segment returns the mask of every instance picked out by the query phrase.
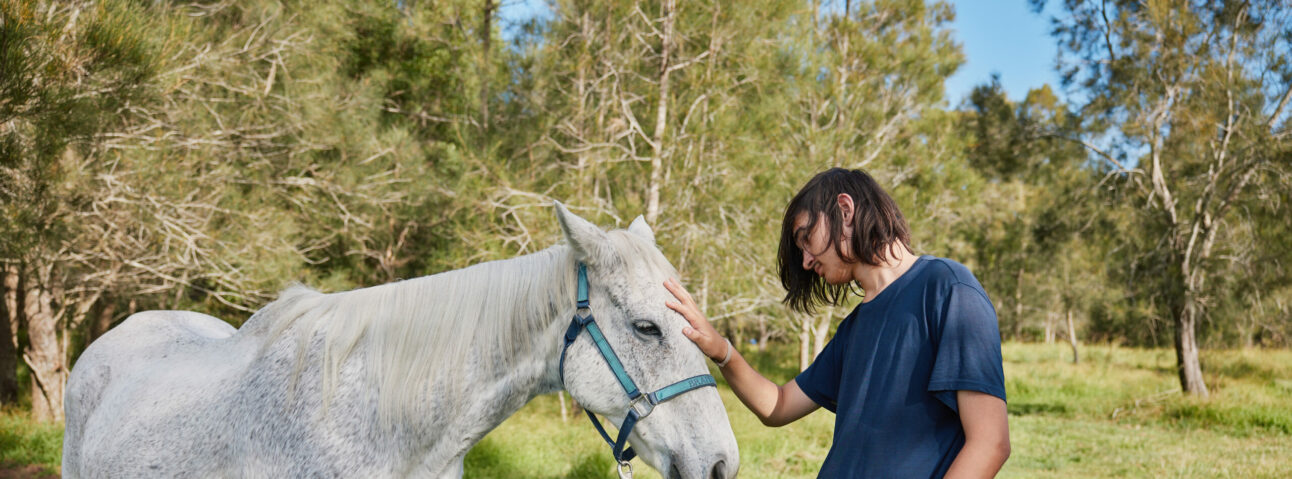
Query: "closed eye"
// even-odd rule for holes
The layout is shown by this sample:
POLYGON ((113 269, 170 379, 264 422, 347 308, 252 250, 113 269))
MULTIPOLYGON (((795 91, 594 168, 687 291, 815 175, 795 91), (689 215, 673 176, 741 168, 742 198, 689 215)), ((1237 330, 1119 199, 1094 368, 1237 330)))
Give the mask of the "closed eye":
POLYGON ((648 336, 658 337, 661 336, 661 331, 654 323, 644 320, 633 321, 633 326, 637 333, 648 336))

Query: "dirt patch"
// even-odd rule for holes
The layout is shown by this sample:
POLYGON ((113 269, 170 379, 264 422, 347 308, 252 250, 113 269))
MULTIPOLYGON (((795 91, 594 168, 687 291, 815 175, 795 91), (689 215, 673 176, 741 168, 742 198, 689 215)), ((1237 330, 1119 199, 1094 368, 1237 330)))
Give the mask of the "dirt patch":
POLYGON ((8 464, 4 465, 0 465, 0 479, 59 479, 60 475, 56 473, 51 473, 39 466, 33 465, 15 465, 8 464))

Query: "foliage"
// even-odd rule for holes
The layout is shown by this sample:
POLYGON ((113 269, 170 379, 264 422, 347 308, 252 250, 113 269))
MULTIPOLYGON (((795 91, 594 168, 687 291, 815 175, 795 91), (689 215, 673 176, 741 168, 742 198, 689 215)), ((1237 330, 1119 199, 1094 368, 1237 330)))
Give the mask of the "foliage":
POLYGON ((176 2, 0 0, 0 263, 22 268, 12 305, 22 349, 33 349, 24 294, 46 292, 51 354, 71 361, 90 340, 137 309, 178 308, 208 312, 237 325, 293 281, 330 291, 368 286, 536 251, 560 241, 550 202, 560 200, 600 224, 623 227, 639 213, 651 218, 662 248, 721 331, 738 341, 823 343, 847 305, 813 318, 786 310, 772 265, 784 202, 812 175, 829 166, 863 167, 887 186, 911 223, 917 252, 950 257, 971 267, 996 303, 1005 338, 1049 340, 1068 335, 1063 320, 1072 317, 1077 338, 1151 346, 1170 345, 1186 295, 1198 309, 1197 333, 1204 346, 1286 346, 1292 333, 1292 294, 1286 209, 1290 193, 1285 107, 1289 64, 1265 44, 1287 45, 1275 32, 1290 12, 1273 2, 1254 2, 1246 11, 1230 5, 1064 1, 1076 16, 1061 23, 1056 39, 1079 68, 1067 71, 1082 100, 1065 104, 1049 85, 1012 100, 995 83, 982 84, 964 105, 946 105, 942 85, 964 59, 947 26, 955 11, 946 2, 880 1, 833 3, 763 0, 734 7, 727 2, 556 1, 550 18, 532 20, 507 40, 492 2, 246 1, 176 2), (1165 72, 1185 72, 1189 80, 1171 104, 1171 127, 1151 128, 1152 105, 1169 92, 1152 79, 1165 72), (1195 288, 1183 282, 1181 240, 1195 222, 1214 246, 1208 254, 1194 248, 1195 288), (1171 227, 1151 186, 1151 171, 1162 172, 1181 220, 1171 227), (1228 187, 1235 198, 1210 216, 1190 212, 1228 187), (1209 171, 1239 171, 1207 189, 1209 171), (1216 135, 1234 117, 1232 139, 1216 135), (1209 170, 1222 149, 1231 161, 1209 170), (1153 151, 1169 162, 1153 170, 1153 151))
MULTIPOLYGON (((1236 265, 1251 265, 1243 230, 1259 230, 1260 209, 1280 210, 1284 206, 1256 199, 1284 193, 1288 171, 1288 118, 1283 112, 1292 93, 1292 68, 1285 55, 1292 41, 1286 34, 1292 21, 1286 2, 1089 2, 1069 0, 1063 4, 1071 16, 1056 23, 1055 35, 1064 54, 1065 83, 1078 83, 1088 96, 1081 113, 1091 131, 1104 136, 1106 145, 1100 145, 1088 135, 1077 141, 1088 147, 1120 188, 1117 196, 1129 203, 1132 220, 1121 233, 1127 246, 1118 250, 1118 271, 1141 303, 1171 320, 1172 335, 1180 356, 1180 378, 1186 392, 1207 395, 1197 360, 1199 331, 1206 332, 1207 311, 1246 276, 1216 274, 1236 265)), ((1265 288, 1287 281, 1282 278, 1269 278, 1275 283, 1265 288)))

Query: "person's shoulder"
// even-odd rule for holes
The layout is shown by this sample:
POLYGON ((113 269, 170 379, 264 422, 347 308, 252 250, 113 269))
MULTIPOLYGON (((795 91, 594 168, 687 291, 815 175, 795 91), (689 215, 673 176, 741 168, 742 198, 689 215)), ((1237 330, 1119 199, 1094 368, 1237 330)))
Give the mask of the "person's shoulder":
POLYGON ((968 267, 952 259, 927 255, 921 258, 926 262, 924 276, 928 282, 948 287, 958 284, 966 285, 981 289, 981 285, 968 267))
MULTIPOLYGON (((994 305, 983 286, 972 273, 968 267, 954 260, 929 256, 924 258, 928 264, 925 268, 925 275, 931 287, 925 287, 926 294, 938 304, 943 304, 950 298, 955 297, 964 299, 979 298, 994 311, 994 305)), ((994 321, 994 312, 991 317, 994 321)))
POLYGON ((987 292, 978 281, 968 267, 950 258, 944 258, 932 256, 925 256, 920 258, 925 262, 923 276, 926 285, 933 288, 925 288, 930 292, 937 292, 937 294, 946 294, 951 293, 953 289, 972 289, 986 296, 987 292))

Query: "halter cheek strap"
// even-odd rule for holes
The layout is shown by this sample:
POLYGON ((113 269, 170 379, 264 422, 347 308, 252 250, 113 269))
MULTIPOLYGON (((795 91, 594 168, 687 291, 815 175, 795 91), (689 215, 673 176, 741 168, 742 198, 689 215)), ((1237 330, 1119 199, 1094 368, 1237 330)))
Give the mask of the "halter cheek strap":
POLYGON ((582 331, 586 331, 630 400, 630 404, 619 430, 618 437, 612 440, 593 412, 585 408, 585 412, 597 430, 610 447, 615 458, 622 466, 637 455, 630 447, 625 449, 628 437, 636 423, 650 414, 656 406, 692 390, 716 385, 715 379, 709 374, 699 375, 679 381, 649 393, 643 394, 629 375, 616 354, 605 338, 591 313, 588 298, 588 284, 585 264, 579 263, 578 268, 578 284, 577 309, 564 336, 564 343, 559 364, 561 380, 564 386, 564 365, 566 353, 582 331))

